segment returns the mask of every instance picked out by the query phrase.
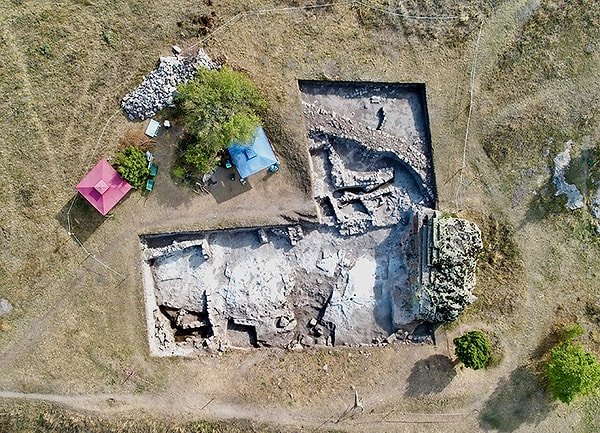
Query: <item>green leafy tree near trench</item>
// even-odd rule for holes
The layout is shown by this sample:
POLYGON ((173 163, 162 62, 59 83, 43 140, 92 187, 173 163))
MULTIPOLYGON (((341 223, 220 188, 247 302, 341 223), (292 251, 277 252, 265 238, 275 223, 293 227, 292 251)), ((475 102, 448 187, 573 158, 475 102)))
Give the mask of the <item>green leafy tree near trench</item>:
POLYGON ((117 153, 112 164, 113 168, 128 182, 135 188, 142 186, 149 176, 148 162, 143 151, 138 148, 133 146, 129 146, 117 153))
POLYGON ((455 346, 455 353, 458 358, 465 366, 476 370, 485 367, 489 360, 491 352, 489 342, 486 336, 480 331, 474 330, 476 331, 470 331, 459 337, 454 338, 453 342, 455 346))
POLYGON ((600 386, 600 365, 592 354, 585 351, 580 343, 569 340, 558 345, 551 350, 550 356, 550 360, 547 365, 546 372, 548 383, 548 388, 555 398, 565 403, 570 403, 576 396, 585 396, 596 393, 600 386))
POLYGON ((195 78, 179 86, 177 92, 176 102, 183 114, 185 130, 194 138, 185 151, 185 160, 193 165, 201 172, 208 172, 217 164, 217 153, 232 142, 243 143, 250 141, 256 128, 261 124, 258 114, 266 108, 266 100, 253 83, 243 74, 227 67, 223 67, 217 70, 211 70, 204 68, 200 68, 195 78))

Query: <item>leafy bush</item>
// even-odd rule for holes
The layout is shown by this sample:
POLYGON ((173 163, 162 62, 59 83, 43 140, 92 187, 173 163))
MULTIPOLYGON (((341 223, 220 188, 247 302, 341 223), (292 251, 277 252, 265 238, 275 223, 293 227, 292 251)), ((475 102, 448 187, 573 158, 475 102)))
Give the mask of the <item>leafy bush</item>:
POLYGON ((133 146, 129 146, 117 153, 112 164, 113 168, 128 182, 134 187, 137 188, 143 185, 149 176, 149 171, 146 157, 143 151, 138 148, 133 146))
POLYGON ((488 340, 482 332, 477 330, 475 331, 471 331, 459 337, 454 338, 453 342, 455 346, 455 353, 459 360, 467 367, 476 370, 485 367, 490 358, 490 345, 488 340))
POLYGON ((176 101, 183 114, 186 131, 195 139, 188 145, 184 160, 194 165, 201 172, 207 172, 216 166, 218 152, 234 141, 240 143, 248 142, 253 136, 254 131, 261 123, 257 113, 266 108, 266 101, 255 85, 243 74, 225 67, 218 70, 212 70, 200 68, 195 78, 179 86, 176 101))
MULTIPOLYGON (((548 388, 556 399, 569 404, 576 396, 584 396, 596 393, 600 385, 600 366, 593 355, 585 351, 580 343, 574 342, 570 339, 554 347, 551 351, 549 361, 546 368, 546 374, 548 381, 548 388)), ((572 328, 566 336, 581 336, 579 329, 572 328)))

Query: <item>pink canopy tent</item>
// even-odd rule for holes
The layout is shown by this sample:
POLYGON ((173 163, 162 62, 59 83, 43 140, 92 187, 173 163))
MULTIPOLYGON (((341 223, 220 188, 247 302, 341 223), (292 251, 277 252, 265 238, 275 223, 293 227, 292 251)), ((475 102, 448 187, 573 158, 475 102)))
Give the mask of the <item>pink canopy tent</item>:
POLYGON ((76 188, 102 215, 106 215, 133 187, 121 177, 116 170, 112 168, 106 160, 102 159, 80 182, 76 188))

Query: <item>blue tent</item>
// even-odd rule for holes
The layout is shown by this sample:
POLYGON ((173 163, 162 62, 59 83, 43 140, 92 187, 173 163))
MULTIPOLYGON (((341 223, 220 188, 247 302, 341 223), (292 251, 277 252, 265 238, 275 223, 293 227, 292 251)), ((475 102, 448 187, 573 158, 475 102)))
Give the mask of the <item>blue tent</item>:
POLYGON ((241 178, 246 178, 251 175, 263 170, 278 162, 271 145, 262 127, 260 125, 256 130, 252 143, 248 145, 239 144, 234 142, 228 148, 233 164, 235 165, 241 178))

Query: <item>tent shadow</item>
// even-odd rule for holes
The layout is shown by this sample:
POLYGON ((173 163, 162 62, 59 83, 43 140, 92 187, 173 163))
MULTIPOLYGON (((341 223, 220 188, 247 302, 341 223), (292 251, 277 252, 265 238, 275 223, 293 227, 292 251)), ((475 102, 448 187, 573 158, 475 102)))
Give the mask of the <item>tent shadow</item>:
POLYGON ((416 397, 439 393, 449 385, 456 375, 455 367, 456 363, 447 356, 439 354, 435 354, 425 359, 417 361, 414 365, 407 379, 408 386, 404 394, 409 397, 416 397))
POLYGON ((527 366, 521 366, 512 371, 509 377, 502 379, 496 389, 484 405, 480 413, 480 425, 485 431, 495 430, 502 432, 514 432, 524 424, 539 424, 548 414, 552 409, 552 401, 532 368, 527 366))
POLYGON ((65 230, 72 233, 82 244, 102 225, 107 218, 103 216, 89 203, 77 193, 70 198, 55 216, 56 219, 65 230), (67 216, 70 210, 70 216, 71 226, 69 227, 67 216))
POLYGON ((248 191, 252 188, 250 181, 247 180, 245 185, 242 185, 239 180, 239 175, 234 168, 229 169, 219 168, 213 175, 211 179, 212 183, 208 188, 215 201, 219 204, 232 199, 248 191), (234 178, 232 181, 232 175, 234 178))

